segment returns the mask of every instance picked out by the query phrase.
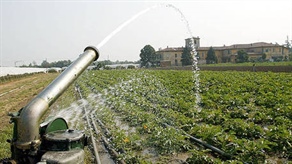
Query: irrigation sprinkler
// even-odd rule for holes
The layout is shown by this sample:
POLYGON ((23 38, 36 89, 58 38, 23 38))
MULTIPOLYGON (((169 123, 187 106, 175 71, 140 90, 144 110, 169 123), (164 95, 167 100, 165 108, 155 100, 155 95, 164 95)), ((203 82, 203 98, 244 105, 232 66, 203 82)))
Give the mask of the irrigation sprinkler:
POLYGON ((13 135, 11 140, 8 140, 11 146, 11 158, 0 161, 0 163, 37 163, 41 164, 56 163, 80 163, 84 163, 84 158, 85 154, 83 149, 87 144, 87 137, 83 131, 69 129, 66 121, 62 118, 57 118, 51 121, 40 124, 42 118, 48 110, 49 108, 65 91, 93 61, 97 60, 99 56, 99 51, 94 47, 90 46, 85 48, 84 52, 80 55, 78 59, 74 62, 41 92, 25 106, 15 113, 10 113, 11 119, 10 123, 14 123, 13 135))

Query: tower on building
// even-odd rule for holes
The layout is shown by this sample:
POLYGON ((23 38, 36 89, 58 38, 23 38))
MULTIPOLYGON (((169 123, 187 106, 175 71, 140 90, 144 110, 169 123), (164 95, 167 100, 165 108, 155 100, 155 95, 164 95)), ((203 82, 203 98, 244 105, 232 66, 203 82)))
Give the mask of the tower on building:
POLYGON ((193 38, 189 38, 185 39, 185 47, 187 47, 191 49, 192 49, 192 41, 193 39, 194 46, 196 50, 199 46, 200 48, 200 38, 198 37, 191 37, 193 38))

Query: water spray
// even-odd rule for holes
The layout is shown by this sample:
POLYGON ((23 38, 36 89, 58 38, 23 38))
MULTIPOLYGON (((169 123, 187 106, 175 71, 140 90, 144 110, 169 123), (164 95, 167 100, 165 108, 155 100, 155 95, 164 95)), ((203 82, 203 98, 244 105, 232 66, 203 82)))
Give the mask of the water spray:
POLYGON ((14 123, 13 137, 9 142, 11 146, 11 158, 3 162, 6 163, 36 163, 40 164, 53 163, 84 163, 85 154, 83 149, 87 144, 87 136, 81 131, 69 129, 66 121, 62 118, 56 118, 53 120, 39 124, 42 118, 51 106, 92 62, 98 59, 99 55, 98 49, 108 42, 112 37, 137 18, 151 10, 162 6, 174 9, 174 10, 180 14, 181 20, 185 22, 188 32, 191 38, 191 43, 193 56, 193 70, 195 79, 196 95, 196 104, 198 105, 200 100, 199 91, 199 82, 197 62, 198 63, 196 56, 197 54, 190 26, 182 12, 174 6, 170 4, 162 4, 150 7, 138 13, 122 24, 111 33, 95 47, 87 47, 77 60, 74 62, 47 87, 24 107, 15 113, 11 113, 11 123, 14 123))
POLYGON ((199 72, 197 54, 193 37, 192 31, 190 25, 185 16, 181 11, 180 9, 175 6, 171 4, 160 3, 162 4, 155 5, 145 9, 139 12, 132 17, 128 20, 123 23, 119 26, 112 32, 100 42, 97 46, 98 50, 99 49, 105 44, 114 36, 126 26, 135 20, 142 15, 153 9, 155 9, 159 7, 164 7, 172 9, 179 14, 181 19, 184 23, 186 26, 187 31, 189 36, 191 40, 190 44, 191 48, 192 56, 193 61, 192 68, 194 78, 194 82, 195 98, 196 96, 195 103, 196 103, 195 107, 199 112, 201 109, 199 105, 201 100, 200 93, 200 88, 199 90, 200 85, 199 72))
POLYGON ((128 20, 123 23, 119 26, 112 32, 100 42, 97 46, 98 50, 99 49, 105 44, 115 35, 120 31, 126 26, 139 17, 150 10, 155 8, 158 6, 153 6, 151 7, 141 11, 132 17, 128 20))

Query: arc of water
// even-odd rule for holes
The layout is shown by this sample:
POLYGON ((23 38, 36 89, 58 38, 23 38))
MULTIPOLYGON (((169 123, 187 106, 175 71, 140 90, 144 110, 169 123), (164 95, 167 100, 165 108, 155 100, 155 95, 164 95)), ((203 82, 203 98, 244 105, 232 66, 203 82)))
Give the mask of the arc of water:
POLYGON ((181 20, 185 22, 187 29, 188 32, 191 37, 193 36, 191 30, 191 29, 187 20, 184 15, 178 8, 171 4, 165 4, 161 3, 163 4, 155 5, 153 6, 145 9, 136 14, 126 21, 119 26, 107 36, 96 46, 98 50, 100 48, 106 43, 116 34, 120 31, 126 26, 136 19, 150 10, 151 10, 158 7, 166 7, 174 9, 174 10, 180 14, 181 18, 181 20))
POLYGON ((185 24, 188 32, 191 39, 191 44, 193 56, 193 64, 192 68, 193 72, 195 86, 196 108, 199 110, 201 110, 199 106, 201 99, 199 92, 200 89, 198 88, 200 87, 199 83, 200 79, 199 80, 199 75, 198 71, 199 71, 198 65, 197 54, 195 47, 194 41, 191 29, 189 23, 183 13, 178 8, 171 4, 159 4, 161 5, 157 5, 153 6, 141 11, 132 17, 128 20, 123 23, 100 42, 97 46, 98 50, 100 48, 106 43, 117 33, 123 29, 123 28, 136 19, 150 10, 151 10, 158 7, 166 7, 174 9, 176 12, 180 14, 181 19, 185 24))
POLYGON ((184 15, 181 11, 180 9, 175 6, 171 4, 165 4, 165 7, 171 8, 175 10, 176 12, 180 14, 181 20, 184 21, 185 25, 186 25, 187 31, 188 32, 190 37, 192 38, 193 37, 191 29, 189 23, 184 15))
POLYGON ((97 45, 97 49, 99 49, 101 47, 117 33, 130 23, 136 19, 140 16, 152 9, 157 7, 157 5, 156 5, 141 11, 132 17, 128 20, 123 23, 117 28, 113 31, 105 38, 97 45))

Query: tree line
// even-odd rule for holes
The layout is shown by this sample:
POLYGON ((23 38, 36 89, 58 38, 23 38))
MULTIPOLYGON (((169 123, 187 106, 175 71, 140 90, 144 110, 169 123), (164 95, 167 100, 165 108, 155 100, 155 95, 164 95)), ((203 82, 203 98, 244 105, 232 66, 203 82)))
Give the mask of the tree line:
POLYGON ((67 67, 73 62, 70 60, 64 60, 52 62, 48 62, 47 60, 43 60, 43 62, 39 65, 36 64, 36 62, 31 63, 28 65, 23 65, 19 67, 29 67, 44 68, 48 68, 57 67, 61 68, 63 67, 67 67))
MULTIPOLYGON (((60 68, 67 67, 73 62, 70 60, 64 60, 52 62, 48 62, 47 60, 43 60, 43 62, 39 65, 36 64, 36 62, 31 63, 28 65, 23 65, 19 67, 29 67, 46 68, 58 67, 60 68)), ((138 64, 141 62, 137 61, 134 62, 130 61, 121 61, 117 60, 117 61, 104 60, 102 61, 97 61, 91 64, 99 68, 101 68, 107 65, 118 64, 138 64)))

